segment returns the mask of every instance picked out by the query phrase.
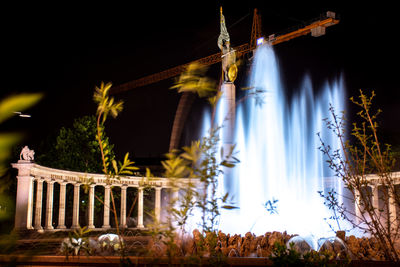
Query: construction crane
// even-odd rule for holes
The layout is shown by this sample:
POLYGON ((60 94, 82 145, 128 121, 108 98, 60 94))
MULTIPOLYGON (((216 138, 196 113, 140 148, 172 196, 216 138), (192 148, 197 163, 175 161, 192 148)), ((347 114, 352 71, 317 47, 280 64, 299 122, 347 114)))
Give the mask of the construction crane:
MULTIPOLYGON (((335 25, 339 23, 334 12, 329 11, 307 24, 297 28, 284 34, 270 34, 267 41, 262 35, 261 28, 261 18, 256 9, 254 9, 252 28, 250 42, 233 48, 239 57, 255 50, 258 45, 264 42, 267 42, 271 45, 276 45, 304 35, 311 34, 311 36, 318 37, 324 35, 327 27, 335 25)), ((110 92, 112 94, 116 94, 132 90, 132 89, 145 86, 151 84, 170 78, 177 76, 183 72, 189 65, 195 62, 205 65, 212 65, 222 61, 221 52, 203 58, 150 75, 113 87, 110 92)), ((194 99, 193 93, 183 93, 180 99, 175 116, 172 130, 169 149, 173 149, 178 147, 181 134, 191 105, 194 99)))

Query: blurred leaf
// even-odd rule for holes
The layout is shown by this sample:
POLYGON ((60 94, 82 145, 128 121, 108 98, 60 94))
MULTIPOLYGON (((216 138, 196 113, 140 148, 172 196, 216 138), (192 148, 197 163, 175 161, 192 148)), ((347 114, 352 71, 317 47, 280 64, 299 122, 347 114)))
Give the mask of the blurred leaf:
POLYGON ((217 91, 215 82, 208 78, 205 74, 207 70, 206 66, 195 62, 188 65, 185 71, 181 75, 178 79, 174 86, 169 89, 177 89, 179 93, 187 92, 191 92, 196 93, 201 97, 206 97, 212 94, 217 91))
POLYGON ((238 207, 229 205, 224 205, 220 208, 231 210, 234 209, 238 209, 238 207))
POLYGON ((23 93, 25 94, 21 94, 10 96, 0 102, 0 123, 1 123, 6 120, 15 115, 13 112, 20 111, 22 111, 32 106, 38 102, 43 96, 42 94, 38 93, 31 93, 33 94, 23 93))
POLYGON ((222 160, 221 165, 228 168, 231 168, 235 167, 235 164, 231 163, 227 161, 223 161, 222 160))
POLYGON ((21 140, 22 136, 22 134, 14 133, 1 133, 0 136, 0 177, 2 177, 5 173, 9 167, 5 163, 10 156, 11 156, 11 148, 21 140))

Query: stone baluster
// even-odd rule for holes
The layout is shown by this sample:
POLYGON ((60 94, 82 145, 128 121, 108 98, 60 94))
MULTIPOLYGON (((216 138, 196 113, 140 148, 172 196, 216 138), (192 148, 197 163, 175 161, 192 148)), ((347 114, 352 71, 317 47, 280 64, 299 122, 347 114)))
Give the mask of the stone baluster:
POLYGON ((103 224, 102 228, 104 229, 108 229, 111 227, 110 224, 110 185, 105 185, 104 198, 104 209, 103 224))
POLYGON ((143 187, 139 187, 138 190, 138 219, 137 228, 144 228, 143 219, 143 187))
POLYGON ((72 227, 70 228, 75 229, 80 228, 79 221, 79 214, 80 196, 80 183, 75 183, 74 186, 73 206, 73 212, 72 223, 72 227))
POLYGON ((47 185, 47 189, 46 208, 45 229, 47 230, 51 230, 55 228, 52 225, 53 204, 54 183, 55 181, 50 180, 46 180, 47 185))
POLYGON ((42 230, 43 229, 41 224, 42 218, 42 206, 43 188, 43 184, 44 180, 42 180, 39 178, 37 178, 37 182, 36 199, 35 218, 35 222, 34 229, 38 230, 42 230))
POLYGON ((89 229, 93 229, 95 228, 94 223, 94 209, 95 191, 95 184, 91 184, 89 188, 89 195, 88 212, 88 227, 89 229))
POLYGON ((60 182, 59 208, 58 224, 57 229, 66 229, 65 222, 65 208, 66 202, 65 204, 66 196, 66 187, 67 183, 65 182, 60 182))
POLYGON ((127 191, 127 187, 128 186, 125 185, 121 186, 121 199, 120 216, 120 228, 125 228, 127 227, 126 212, 126 201, 127 191))
POLYGON ((156 218, 157 222, 160 222, 161 216, 161 192, 162 188, 160 187, 155 187, 155 220, 156 218))

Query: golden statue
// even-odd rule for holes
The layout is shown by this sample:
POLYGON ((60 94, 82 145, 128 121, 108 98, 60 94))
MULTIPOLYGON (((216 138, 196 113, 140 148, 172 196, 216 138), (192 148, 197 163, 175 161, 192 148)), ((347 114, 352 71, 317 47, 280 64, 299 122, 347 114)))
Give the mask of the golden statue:
POLYGON ((236 78, 237 74, 236 57, 235 51, 230 47, 230 39, 229 34, 226 27, 225 20, 224 16, 222 12, 222 6, 220 9, 220 34, 218 40, 218 46, 222 52, 222 68, 224 75, 224 82, 233 82, 236 78))

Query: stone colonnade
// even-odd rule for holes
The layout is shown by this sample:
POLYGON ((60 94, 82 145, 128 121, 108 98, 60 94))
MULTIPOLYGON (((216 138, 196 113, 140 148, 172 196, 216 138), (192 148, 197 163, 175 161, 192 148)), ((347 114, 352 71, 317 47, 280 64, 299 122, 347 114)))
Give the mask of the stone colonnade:
MULTIPOLYGON (((119 225, 122 229, 127 227, 127 212, 126 208, 127 204, 127 190, 130 186, 138 189, 138 201, 137 228, 141 229, 145 228, 143 220, 144 216, 143 191, 145 186, 149 186, 155 189, 155 197, 154 210, 156 219, 160 222, 161 216, 161 190, 167 188, 173 188, 167 178, 152 178, 149 181, 142 177, 134 177, 130 176, 119 179, 110 179, 112 184, 107 184, 107 179, 105 175, 84 173, 61 170, 44 167, 27 160, 19 160, 18 162, 11 165, 18 170, 17 180, 18 178, 15 223, 15 228, 20 230, 31 229, 42 231, 58 229, 67 229, 65 224, 66 206, 66 188, 68 184, 74 185, 73 196, 72 229, 79 228, 80 187, 85 183, 89 184, 88 197, 88 228, 95 229, 94 220, 95 186, 104 186, 104 203, 103 222, 102 229, 107 229, 111 228, 110 221, 110 195, 112 187, 120 187, 121 191, 121 197, 120 218, 119 225), (60 184, 59 197, 58 220, 58 225, 54 227, 53 223, 54 183, 60 184), (43 198, 45 198, 46 207, 44 225, 42 225, 42 208, 43 198), (43 185, 45 181, 47 185, 47 192, 45 197, 43 193, 43 185), (34 200, 34 182, 36 182, 36 197, 34 200), (33 214, 35 215, 33 223, 33 214)), ((189 182, 185 178, 180 183, 189 182)))
MULTIPOLYGON (((400 210, 398 211, 393 190, 388 189, 377 175, 371 174, 366 176, 367 181, 368 179, 369 185, 364 190, 371 190, 370 194, 372 199, 371 198, 371 203, 374 208, 378 210, 385 210, 385 207, 382 209, 381 205, 387 205, 387 209, 385 213, 386 218, 390 221, 392 229, 396 229, 399 225, 399 220, 400 218, 399 214, 400 210), (388 203, 380 203, 381 201, 384 202, 386 201, 388 203), (382 196, 382 194, 386 194, 386 196, 382 196), (387 200, 381 200, 385 198, 387 200)), ((362 222, 358 218, 362 218, 363 209, 360 204, 360 200, 361 194, 366 194, 358 191, 355 194, 354 208, 356 217, 356 222, 358 223, 362 222)), ((397 191, 397 187, 400 186, 400 172, 393 172, 391 178, 394 182, 395 188, 396 193, 397 191)))
MULTIPOLYGON (((354 223, 360 224, 363 216, 363 208, 360 203, 361 194, 366 194, 368 193, 371 198, 371 204, 375 209, 380 211, 379 214, 381 218, 390 220, 392 229, 396 229, 399 225, 400 213, 395 202, 395 197, 382 182, 380 177, 375 174, 370 174, 365 177, 368 182, 368 186, 363 187, 362 192, 354 192, 354 200, 352 193, 344 188, 342 182, 336 177, 326 177, 324 180, 324 186, 325 190, 330 190, 334 188, 341 188, 342 192, 338 194, 342 196, 346 208, 350 213, 354 212, 354 223), (384 203, 384 198, 389 203, 384 203), (382 206, 387 205, 386 208, 382 206), (383 194, 387 194, 384 197, 383 194)), ((396 187, 396 193, 400 186, 400 172, 391 172, 391 179, 393 179, 393 183, 396 187)))

